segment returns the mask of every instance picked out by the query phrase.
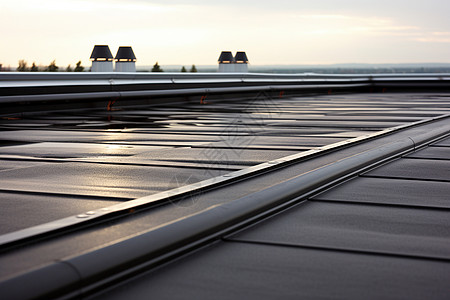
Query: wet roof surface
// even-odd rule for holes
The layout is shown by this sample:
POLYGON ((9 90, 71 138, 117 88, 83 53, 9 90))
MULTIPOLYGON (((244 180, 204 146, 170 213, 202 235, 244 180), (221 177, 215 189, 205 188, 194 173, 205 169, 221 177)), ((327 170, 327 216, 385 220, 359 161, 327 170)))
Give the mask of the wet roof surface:
POLYGON ((204 299, 227 299, 231 297, 241 299, 266 299, 331 298, 358 299, 362 298, 417 299, 429 298, 444 299, 448 298, 450 274, 450 184, 450 155, 444 156, 435 149, 450 150, 449 138, 358 176, 307 200, 292 208, 254 226, 227 237, 214 245, 118 287, 91 299, 117 299, 150 295, 159 299, 183 299, 187 298, 204 299))
MULTIPOLYGON (((0 202, 2 206, 0 229, 2 234, 153 194, 319 147, 362 136, 385 129, 450 113, 450 94, 400 94, 345 94, 273 99, 258 97, 247 101, 200 104, 129 107, 114 111, 98 110, 50 113, 19 118, 0 118, 0 202)), ((362 291, 373 298, 441 298, 448 294, 447 283, 450 277, 448 196, 450 189, 450 139, 447 138, 355 177, 263 222, 225 238, 213 245, 97 297, 103 299, 139 298, 148 295, 163 299, 251 298, 268 299, 281 296, 285 298, 316 297, 360 298, 362 291)), ((232 199, 236 199, 351 155, 384 144, 375 138, 370 145, 363 144, 279 170, 270 178, 263 176, 236 183, 225 193, 213 190, 198 196, 189 203, 174 203, 152 209, 150 214, 131 217, 124 222, 112 222, 102 229, 64 236, 54 241, 21 248, 0 255, 0 279, 70 256, 76 255, 150 229, 232 199)))
POLYGON ((102 197, 99 206, 110 201, 125 201, 213 177, 292 154, 374 132, 386 128, 409 123, 450 111, 446 95, 427 96, 399 94, 393 102, 388 95, 353 94, 349 95, 319 96, 275 99, 262 96, 236 103, 213 102, 202 105, 194 103, 185 105, 149 106, 122 108, 114 111, 98 110, 88 110, 77 112, 56 112, 18 118, 1 118, 0 123, 0 196, 5 204, 2 231, 4 233, 90 210, 98 197, 102 197), (26 209, 20 209, 31 202, 34 194, 40 209, 40 213, 29 215, 26 209), (13 220, 19 215, 26 217, 28 221, 18 224, 13 220), (85 202, 74 204, 70 199, 84 196, 85 202), (59 210, 51 210, 55 200, 58 204, 59 210), (54 201, 40 201, 45 195, 54 201), (13 199, 9 196, 11 192, 15 195, 13 199))

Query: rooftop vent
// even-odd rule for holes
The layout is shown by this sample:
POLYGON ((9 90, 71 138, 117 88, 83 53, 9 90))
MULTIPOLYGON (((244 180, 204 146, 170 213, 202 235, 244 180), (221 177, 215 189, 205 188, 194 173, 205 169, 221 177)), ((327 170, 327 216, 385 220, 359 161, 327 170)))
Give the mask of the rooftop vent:
POLYGON ((218 72, 223 73, 230 73, 234 72, 239 73, 248 73, 248 59, 246 53, 242 51, 238 51, 234 58, 231 51, 222 51, 218 60, 219 66, 218 72))
POLYGON ((116 61, 121 61, 134 62, 136 61, 136 57, 132 49, 132 47, 128 46, 120 46, 118 50, 116 55, 115 58, 116 61))
POLYGON ((91 55, 90 58, 92 62, 91 72, 113 72, 113 57, 110 50, 108 45, 95 45, 91 55))
POLYGON ((115 71, 118 72, 136 72, 136 68, 135 64, 136 60, 136 57, 131 47, 129 46, 120 46, 115 57, 115 71))
POLYGON ((220 64, 227 63, 233 63, 234 61, 233 55, 232 55, 231 51, 222 51, 218 60, 220 64))
POLYGON ((248 59, 246 53, 242 51, 238 52, 237 52, 235 56, 235 63, 248 63, 248 59))
POLYGON ((113 59, 113 57, 110 50, 108 45, 95 45, 91 55, 90 58, 91 60, 96 61, 112 61, 113 59))

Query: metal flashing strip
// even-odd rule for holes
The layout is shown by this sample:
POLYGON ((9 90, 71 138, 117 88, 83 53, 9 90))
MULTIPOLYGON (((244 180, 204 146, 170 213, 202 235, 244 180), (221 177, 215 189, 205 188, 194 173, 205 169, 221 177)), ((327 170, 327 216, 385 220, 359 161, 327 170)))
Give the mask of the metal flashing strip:
MULTIPOLYGON (((24 85, 28 82, 39 81, 43 82, 48 81, 78 81, 87 80, 91 81, 100 80, 127 80, 131 81, 176 80, 237 80, 242 81, 248 79, 266 80, 309 79, 365 79, 371 76, 378 77, 380 75, 354 74, 317 74, 313 73, 287 74, 261 73, 192 73, 166 72, 160 73, 138 72, 133 73, 109 72, 92 72, 74 73, 60 72, 56 73, 40 72, 4 72, 0 74, 0 87, 5 86, 14 82, 23 83, 24 85)), ((412 74, 403 74, 396 76, 392 74, 385 75, 379 74, 383 77, 417 77, 412 74)), ((439 76, 434 74, 421 74, 421 77, 439 76)), ((441 76, 450 76, 450 74, 438 74, 441 76)))
POLYGON ((319 188, 328 187, 337 181, 341 181, 374 165, 410 151, 449 134, 450 124, 446 125, 417 136, 407 137, 345 158, 298 176, 286 181, 224 204, 218 205, 164 225, 157 228, 77 256, 68 258, 0 282, 0 294, 19 299, 62 297, 86 294, 102 286, 134 274, 184 252, 214 240, 236 228, 249 224, 249 220, 253 220, 266 216, 278 207, 283 207, 288 203, 300 200, 319 188))
POLYGON ((165 89, 145 90, 123 91, 119 90, 115 91, 101 92, 71 93, 48 94, 28 95, 0 96, 0 104, 23 102, 70 100, 96 99, 117 98, 145 97, 158 96, 174 96, 185 95, 208 94, 216 94, 237 93, 263 91, 295 90, 318 89, 339 89, 352 88, 367 87, 371 85, 370 83, 341 83, 343 84, 290 85, 260 85, 252 86, 222 87, 200 88, 179 88, 165 89))
POLYGON ((175 73, 159 74, 137 73, 133 74, 115 73, 90 73, 74 74, 62 73, 58 74, 32 73, 20 73, 12 73, 0 74, 0 104, 9 104, 21 102, 50 101, 64 101, 77 100, 161 96, 189 95, 211 93, 236 93, 240 92, 292 90, 319 89, 352 89, 364 87, 427 87, 450 88, 450 74, 404 74, 394 75, 390 74, 360 75, 275 74, 237 73, 223 74, 215 73, 181 74, 175 73), (54 93, 47 90, 54 88, 54 93))
MULTIPOLYGON (((122 214, 126 215, 130 210, 135 211, 136 209, 148 207, 169 201, 175 198, 190 194, 197 193, 239 180, 254 176, 291 165, 307 159, 326 154, 330 152, 402 130, 450 117, 449 114, 394 127, 373 133, 342 141, 325 146, 319 147, 303 152, 253 166, 237 171, 174 189, 143 197, 128 201, 108 207, 83 213, 13 232, 5 234, 0 236, 0 247, 6 247, 11 244, 19 243, 30 239, 77 226, 81 226, 87 222, 94 222, 101 219, 122 214)), ((417 146, 413 142, 413 147, 417 146)))

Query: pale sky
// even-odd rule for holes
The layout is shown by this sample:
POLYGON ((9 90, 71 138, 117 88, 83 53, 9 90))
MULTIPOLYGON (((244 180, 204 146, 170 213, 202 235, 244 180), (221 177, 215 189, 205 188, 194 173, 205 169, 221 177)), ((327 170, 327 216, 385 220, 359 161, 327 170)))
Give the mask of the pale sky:
POLYGON ((152 65, 157 61, 162 65, 215 65, 222 50, 237 51, 246 51, 252 65, 281 64, 382 63, 416 63, 437 62, 450 63, 450 0, 250 0, 158 0, 122 0, 0 0, 0 65, 16 67, 19 59, 25 59, 29 65, 33 62, 47 66, 53 59, 61 68, 81 60, 84 66, 90 66, 89 58, 94 44, 108 44, 114 56, 119 46, 132 46, 138 60, 137 65, 152 65))

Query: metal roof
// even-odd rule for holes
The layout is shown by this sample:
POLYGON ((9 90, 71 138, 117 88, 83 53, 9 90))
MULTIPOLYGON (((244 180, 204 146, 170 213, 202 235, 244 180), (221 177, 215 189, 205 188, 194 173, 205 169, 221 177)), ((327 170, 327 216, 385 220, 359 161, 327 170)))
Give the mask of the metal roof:
POLYGON ((240 100, 196 97, 182 105, 175 103, 130 103, 122 101, 101 108, 4 115, 0 120, 0 196, 2 207, 0 270, 0 296, 23 298, 89 297, 93 299, 112 299, 152 297, 161 298, 225 299, 231 297, 243 299, 297 298, 301 297, 374 298, 446 298, 450 271, 448 261, 449 220, 447 195, 450 190, 449 155, 450 111, 449 92, 363 93, 291 96, 264 92, 240 100))

